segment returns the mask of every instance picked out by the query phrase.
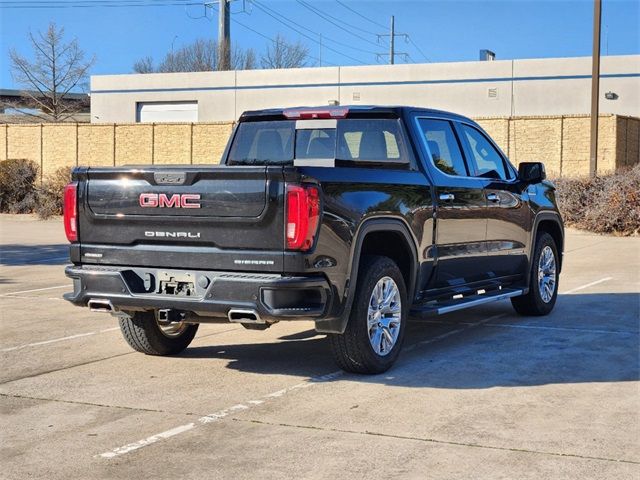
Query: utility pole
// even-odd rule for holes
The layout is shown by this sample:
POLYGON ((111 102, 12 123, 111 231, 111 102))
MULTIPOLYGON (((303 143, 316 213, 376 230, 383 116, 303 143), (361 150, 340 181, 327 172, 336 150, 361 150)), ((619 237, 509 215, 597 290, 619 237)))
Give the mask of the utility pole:
POLYGON ((600 69, 601 16, 601 0, 594 0, 593 40, 592 67, 591 109, 590 153, 589 172, 591 177, 597 176, 597 162, 599 111, 599 91, 600 69))
POLYGON ((395 51, 395 34, 394 21, 394 17, 392 14, 390 22, 390 50, 389 54, 390 60, 390 64, 394 65, 395 51))
POLYGON ((404 57, 406 62, 408 54, 404 52, 395 52, 395 37, 404 37, 406 43, 408 40, 408 34, 395 34, 395 22, 394 16, 391 16, 390 23, 390 34, 378 34, 378 40, 382 37, 389 37, 389 53, 382 53, 376 54, 376 58, 389 55, 389 64, 393 65, 395 62, 395 57, 400 56, 404 57))
POLYGON ((219 57, 218 66, 218 70, 230 70, 231 66, 230 53, 231 53, 230 34, 230 17, 229 4, 231 0, 218 0, 219 6, 218 38, 219 57))

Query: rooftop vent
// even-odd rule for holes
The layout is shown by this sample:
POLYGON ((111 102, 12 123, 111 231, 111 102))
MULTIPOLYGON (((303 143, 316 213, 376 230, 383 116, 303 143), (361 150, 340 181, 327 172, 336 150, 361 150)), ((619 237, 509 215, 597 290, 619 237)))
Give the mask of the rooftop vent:
POLYGON ((495 54, 494 52, 487 49, 481 49, 479 55, 480 62, 481 61, 494 61, 495 59, 495 54))

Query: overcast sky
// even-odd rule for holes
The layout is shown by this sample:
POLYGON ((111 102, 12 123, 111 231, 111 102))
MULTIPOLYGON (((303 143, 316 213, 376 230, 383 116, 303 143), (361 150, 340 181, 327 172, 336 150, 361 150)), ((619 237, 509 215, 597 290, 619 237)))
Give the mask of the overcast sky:
MULTIPOLYGON (((242 46, 263 50, 270 39, 280 32, 291 40, 300 40, 308 45, 316 65, 320 56, 319 34, 323 37, 322 64, 351 65, 385 63, 388 57, 376 58, 375 54, 388 52, 386 39, 377 40, 376 33, 387 33, 390 16, 395 15, 397 32, 409 34, 410 42, 397 38, 397 51, 409 53, 406 61, 411 63, 477 60, 479 49, 486 48, 495 51, 498 59, 582 56, 591 55, 593 1, 589 0, 561 1, 447 1, 261 0, 235 0, 232 4, 232 40, 242 46), (313 12, 305 3, 318 10, 324 17, 313 12)), ((51 20, 64 27, 68 37, 77 37, 86 53, 98 57, 93 74, 129 73, 135 60, 148 54, 159 60, 166 52, 199 38, 217 38, 217 11, 193 0, 0 0, 1 27, 0 88, 15 88, 8 67, 8 51, 11 46, 26 54, 31 52, 26 38, 29 31, 45 30, 51 20), (17 5, 36 8, 8 8, 17 5), (61 4, 66 8, 50 8, 61 4)), ((640 17, 640 0, 603 0, 603 24, 602 53, 612 55, 640 53, 639 21, 640 17)))

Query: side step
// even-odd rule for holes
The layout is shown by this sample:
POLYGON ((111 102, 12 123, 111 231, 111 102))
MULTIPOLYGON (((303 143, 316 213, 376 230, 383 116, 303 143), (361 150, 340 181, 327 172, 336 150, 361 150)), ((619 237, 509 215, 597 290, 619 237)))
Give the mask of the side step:
POLYGON ((471 295, 457 299, 430 302, 422 304, 415 304, 411 309, 411 315, 422 316, 440 315, 492 302, 522 295, 526 293, 524 289, 511 289, 506 288, 486 293, 471 295))

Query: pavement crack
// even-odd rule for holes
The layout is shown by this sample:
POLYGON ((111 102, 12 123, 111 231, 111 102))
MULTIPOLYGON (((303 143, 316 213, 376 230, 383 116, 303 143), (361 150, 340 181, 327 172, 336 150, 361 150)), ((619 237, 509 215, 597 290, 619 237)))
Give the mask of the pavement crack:
POLYGON ((48 370, 21 377, 15 378, 0 382, 0 386, 15 382, 22 380, 29 379, 57 372, 71 369, 92 364, 107 360, 124 356, 129 355, 135 354, 137 352, 128 352, 125 353, 114 355, 92 360, 75 364, 60 368, 48 370))
MULTIPOLYGON (((2 386, 10 383, 33 378, 49 374, 67 370, 92 364, 107 360, 108 360, 125 356, 139 354, 135 351, 130 351, 125 353, 114 355, 79 363, 60 368, 48 370, 21 377, 10 379, 0 382, 0 386, 2 386)), ((240 329, 242 327, 237 327, 200 336, 197 338, 205 338, 226 333, 240 329)))
POLYGON ((0 397, 11 398, 34 400, 38 401, 59 403, 77 405, 91 406, 105 408, 147 412, 156 413, 181 415, 192 416, 201 415, 191 412, 175 412, 164 410, 139 407, 133 407, 117 405, 101 404, 99 403, 71 400, 58 399, 15 394, 0 393, 0 397))
POLYGON ((243 419, 232 417, 232 421, 262 425, 276 426, 328 432, 340 433, 379 437, 446 445, 466 447, 531 454, 580 459, 591 460, 640 465, 640 461, 626 460, 575 454, 543 451, 520 448, 504 447, 466 442, 459 442, 428 438, 393 434, 371 431, 362 431, 334 428, 320 427, 311 425, 291 424, 279 422, 272 422, 254 419, 243 419))

